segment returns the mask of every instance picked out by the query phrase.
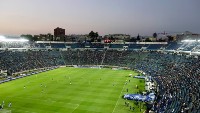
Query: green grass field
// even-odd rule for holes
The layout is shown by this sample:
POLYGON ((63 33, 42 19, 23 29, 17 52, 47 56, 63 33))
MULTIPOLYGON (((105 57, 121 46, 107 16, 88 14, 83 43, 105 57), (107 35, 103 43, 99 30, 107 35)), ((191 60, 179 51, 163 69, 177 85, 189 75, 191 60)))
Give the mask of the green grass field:
POLYGON ((144 81, 137 79, 129 77, 128 76, 131 72, 134 76, 138 74, 133 71, 129 70, 120 70, 102 69, 80 68, 59 68, 54 70, 49 71, 16 80, 2 84, 0 84, 0 105, 3 101, 5 102, 4 109, 6 110, 10 110, 14 113, 143 113, 145 109, 142 102, 140 106, 135 104, 134 102, 130 101, 130 105, 136 108, 132 110, 125 106, 125 100, 121 96, 126 93, 128 87, 129 93, 135 93, 140 90, 144 90, 144 81), (13 106, 8 107, 9 102, 11 102, 13 106), (136 83, 139 87, 139 89, 136 89, 136 83), (125 84, 126 80, 128 81, 128 84, 125 84), (142 109, 140 112, 140 107, 142 109))

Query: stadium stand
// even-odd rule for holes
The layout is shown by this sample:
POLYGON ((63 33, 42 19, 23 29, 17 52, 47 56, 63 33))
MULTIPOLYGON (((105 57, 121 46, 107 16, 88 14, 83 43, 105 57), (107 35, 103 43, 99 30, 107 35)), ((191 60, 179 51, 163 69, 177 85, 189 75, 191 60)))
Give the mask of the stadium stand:
POLYGON ((123 44, 110 44, 110 46, 108 47, 113 48, 123 48, 123 44))
POLYGON ((92 43, 91 46, 91 48, 104 48, 104 45, 100 43, 92 43))
POLYGON ((38 43, 37 42, 36 47, 41 48, 46 48, 44 44, 42 43, 38 43))
POLYGON ((198 83, 199 85, 199 76, 198 78, 199 71, 197 68, 199 65, 199 59, 193 58, 187 58, 184 56, 174 55, 170 54, 150 53, 147 58, 140 63, 137 64, 136 68, 140 69, 144 71, 150 75, 154 76, 154 79, 158 82, 159 86, 158 97, 155 103, 153 108, 156 113, 165 112, 192 112, 197 113, 197 110, 199 113, 199 94, 196 94, 200 92, 200 91, 197 85, 198 83))
POLYGON ((140 44, 130 44, 129 46, 128 44, 129 50, 136 49, 137 50, 138 48, 138 50, 142 48, 144 45, 140 44))
POLYGON ((165 45, 159 44, 152 44, 148 46, 147 49, 150 50, 157 50, 164 46, 165 45))
MULTIPOLYGON (((44 43, 31 44, 31 46, 27 44, 18 46, 18 44, 14 43, 9 45, 5 44, 1 44, 1 48, 16 47, 32 47, 41 48, 38 50, 34 50, 30 49, 22 51, 23 50, 14 50, 10 49, 0 50, 0 70, 7 70, 10 74, 27 70, 56 66, 71 65, 108 65, 124 67, 129 67, 130 69, 134 69, 139 70, 143 72, 147 75, 152 77, 152 78, 156 83, 158 88, 155 92, 157 97, 154 102, 151 109, 156 113, 177 113, 181 112, 198 113, 200 112, 200 76, 199 78, 200 70, 199 68, 200 64, 200 59, 197 57, 182 54, 174 53, 170 53, 166 51, 157 52, 163 45, 159 44, 151 45, 128 45, 132 50, 123 50, 125 49, 118 50, 106 49, 102 50, 92 49, 91 48, 103 48, 104 44, 92 44, 89 49, 84 48, 86 44, 76 43, 70 44, 66 44, 66 46, 71 46, 72 49, 68 49, 64 51, 57 50, 56 48, 60 48, 65 47, 65 43, 57 44, 49 43, 44 44, 44 43), (154 51, 145 51, 135 50, 146 46, 148 50, 156 50, 154 51), (47 45, 56 49, 45 49, 47 45)), ((187 45, 181 45, 174 43, 169 43, 165 50, 175 50, 179 48, 184 48, 181 50, 191 50, 195 48, 197 51, 199 47, 197 42, 187 45)), ((123 48, 124 43, 120 45, 116 44, 111 44, 111 48, 123 48)))
POLYGON ((1 64, 0 67, 1 70, 7 70, 13 73, 22 71, 27 70, 38 68, 48 67, 60 65, 62 65, 65 63, 61 60, 61 56, 59 55, 59 51, 2 51, 0 54, 1 58, 0 59, 1 64))
POLYGON ((25 48, 30 47, 30 46, 29 42, 0 42, 0 47, 3 48, 25 48))
POLYGON ((183 51, 190 51, 194 48, 200 43, 198 42, 184 42, 178 49, 182 50, 183 51))
POLYGON ((53 48, 66 48, 65 44, 63 43, 50 43, 52 49, 53 48))
POLYGON ((169 50, 176 50, 183 44, 179 44, 176 42, 170 42, 169 44, 168 42, 168 46, 164 49, 169 50))

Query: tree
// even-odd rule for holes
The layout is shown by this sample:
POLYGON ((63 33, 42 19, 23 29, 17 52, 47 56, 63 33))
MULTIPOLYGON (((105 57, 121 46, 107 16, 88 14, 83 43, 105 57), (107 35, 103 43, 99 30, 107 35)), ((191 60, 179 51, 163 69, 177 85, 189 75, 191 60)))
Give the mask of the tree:
POLYGON ((167 36, 168 38, 169 43, 170 42, 174 40, 175 39, 171 36, 167 36))
POLYGON ((136 38, 134 37, 133 36, 130 40, 130 42, 136 42, 136 38))
POLYGON ((92 30, 89 34, 89 37, 93 38, 95 35, 95 34, 92 30))
POLYGON ((115 42, 115 38, 112 36, 108 39, 111 40, 113 42, 115 42))
POLYGON ((100 36, 99 35, 98 32, 94 33, 96 32, 92 31, 89 33, 89 37, 91 38, 91 42, 93 42, 98 39, 96 38, 100 36))
POLYGON ((97 42, 101 42, 102 38, 102 36, 98 36, 97 42))
POLYGON ((140 41, 140 35, 138 33, 137 40, 140 41))
POLYGON ((23 35, 19 36, 29 40, 30 41, 37 41, 37 38, 33 37, 32 35, 28 34, 24 35, 26 34, 21 34, 23 35))
POLYGON ((157 33, 155 33, 157 32, 153 33, 153 37, 156 38, 157 38, 157 33))
POLYGON ((99 35, 97 31, 95 34, 94 32, 94 36, 97 40, 97 37, 99 37, 99 35))
POLYGON ((165 40, 161 38, 157 41, 160 42, 165 42, 165 40))
POLYGON ((95 42, 94 41, 95 34, 92 30, 89 34, 90 39, 91 37, 91 42, 95 42))
POLYGON ((147 38, 146 37, 145 42, 153 42, 149 39, 151 38, 147 38))

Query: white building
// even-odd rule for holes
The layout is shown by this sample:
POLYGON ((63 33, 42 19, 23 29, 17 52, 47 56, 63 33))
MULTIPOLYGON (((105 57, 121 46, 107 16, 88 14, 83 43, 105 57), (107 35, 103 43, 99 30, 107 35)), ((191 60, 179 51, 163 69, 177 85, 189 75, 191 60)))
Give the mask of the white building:
POLYGON ((107 39, 114 39, 116 43, 117 42, 123 42, 127 40, 130 40, 130 35, 124 34, 108 34, 110 35, 106 35, 104 36, 104 40, 107 39))

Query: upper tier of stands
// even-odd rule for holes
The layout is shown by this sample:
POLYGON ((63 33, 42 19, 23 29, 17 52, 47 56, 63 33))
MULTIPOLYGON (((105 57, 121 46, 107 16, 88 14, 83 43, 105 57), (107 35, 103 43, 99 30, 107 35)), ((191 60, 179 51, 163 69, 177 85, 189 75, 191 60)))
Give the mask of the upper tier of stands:
POLYGON ((149 50, 157 50, 161 49, 164 45, 162 44, 151 44, 146 48, 149 50))
POLYGON ((168 46, 164 49, 169 50, 176 50, 183 44, 179 44, 176 42, 170 42, 172 43, 168 43, 168 46))
POLYGON ((113 43, 109 44, 105 43, 88 43, 90 42, 84 43, 79 43, 55 42, 17 42, 0 42, 0 49, 3 48, 39 48, 43 49, 46 48, 65 49, 70 48, 74 49, 79 48, 100 49, 105 49, 103 48, 112 49, 118 49, 137 50, 168 50, 187 51, 197 51, 199 50, 200 42, 194 41, 196 42, 181 42, 183 43, 172 42, 160 44, 161 43, 140 43, 142 44, 130 43, 118 44, 113 43))

